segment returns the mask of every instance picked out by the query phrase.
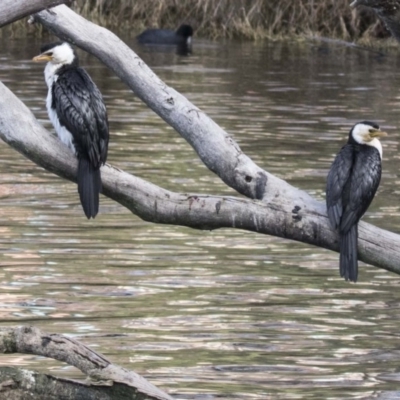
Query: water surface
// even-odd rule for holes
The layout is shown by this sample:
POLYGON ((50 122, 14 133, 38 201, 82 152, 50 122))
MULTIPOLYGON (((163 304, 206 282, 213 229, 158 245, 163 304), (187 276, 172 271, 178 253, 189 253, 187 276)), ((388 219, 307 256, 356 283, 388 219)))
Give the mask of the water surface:
MULTIPOLYGON (((0 326, 32 324, 45 330, 75 336, 116 363, 140 373, 178 399, 389 399, 400 398, 399 385, 400 340, 399 276, 361 263, 358 284, 345 283, 338 275, 338 254, 323 249, 268 236, 230 229, 203 232, 175 226, 163 226, 144 222, 116 203, 102 197, 100 215, 93 221, 85 220, 74 185, 46 172, 1 142, 0 147, 0 326)), ((384 139, 384 171, 380 189, 364 220, 396 232, 400 231, 398 129, 400 122, 400 69, 397 55, 381 56, 374 52, 315 42, 283 43, 211 42, 196 40, 192 55, 182 58, 174 50, 158 52, 137 46, 133 39, 126 40, 166 83, 178 90, 231 134, 249 156, 262 167, 323 201, 327 170, 354 122, 367 119, 376 121, 391 135, 384 139)), ((203 165, 190 146, 93 57, 81 52, 81 64, 86 67, 103 93, 109 112, 111 137, 108 161, 118 167, 172 191, 237 195, 203 165)), ((43 66, 30 62, 42 44, 31 38, 24 40, 3 40, 0 44, 0 78, 27 105, 47 128, 51 129, 45 108, 46 89, 43 79, 43 66)), ((76 369, 54 361, 27 355, 2 356, 0 361, 74 378, 82 377, 76 369)))

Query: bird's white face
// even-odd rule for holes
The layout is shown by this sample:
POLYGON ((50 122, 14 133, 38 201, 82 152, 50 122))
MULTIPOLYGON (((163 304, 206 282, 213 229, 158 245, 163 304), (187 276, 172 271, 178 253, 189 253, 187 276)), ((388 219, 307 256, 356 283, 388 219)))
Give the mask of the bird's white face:
POLYGON ((353 127, 352 132, 352 136, 355 141, 360 144, 369 144, 373 145, 372 143, 374 140, 387 135, 387 133, 382 131, 378 128, 368 124, 364 123, 358 123, 353 127))
POLYGON ((51 48, 47 50, 41 54, 33 58, 33 61, 39 62, 43 61, 47 61, 56 64, 71 64, 73 61, 75 56, 72 47, 67 43, 65 42, 61 44, 51 48))
POLYGON ((365 123, 357 123, 352 129, 351 133, 352 137, 357 143, 362 144, 368 145, 374 147, 378 150, 381 160, 382 158, 382 146, 379 140, 380 137, 387 136, 387 132, 381 131, 379 127, 375 127, 369 124, 365 123))

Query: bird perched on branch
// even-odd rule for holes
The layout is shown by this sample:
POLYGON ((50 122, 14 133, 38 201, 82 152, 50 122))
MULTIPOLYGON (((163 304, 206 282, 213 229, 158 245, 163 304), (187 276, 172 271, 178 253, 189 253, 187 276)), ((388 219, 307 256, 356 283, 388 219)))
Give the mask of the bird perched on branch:
POLYGON ((78 172, 77 176, 79 197, 84 211, 88 219, 93 218, 97 215, 99 207, 99 195, 102 186, 100 171, 100 167, 106 162, 109 138, 109 128, 106 108, 101 93, 86 71, 78 65, 78 57, 72 47, 66 42, 57 42, 41 46, 41 54, 32 59, 37 62, 48 61, 44 73, 48 89, 46 104, 49 117, 61 141, 69 147, 76 155, 78 159, 78 172))
POLYGON ((340 276, 356 283, 358 275, 358 258, 357 254, 358 222, 368 208, 374 197, 380 182, 381 173, 382 148, 379 138, 388 135, 382 131, 376 123, 364 121, 354 125, 350 131, 347 144, 338 153, 327 176, 326 196, 327 212, 331 226, 339 232, 340 258, 340 276))

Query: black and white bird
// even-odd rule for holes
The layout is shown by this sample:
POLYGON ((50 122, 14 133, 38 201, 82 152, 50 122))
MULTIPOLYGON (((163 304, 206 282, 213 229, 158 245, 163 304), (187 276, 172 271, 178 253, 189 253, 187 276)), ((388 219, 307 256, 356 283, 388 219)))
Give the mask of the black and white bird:
POLYGON ((41 46, 41 54, 32 59, 37 62, 48 61, 44 73, 48 89, 46 104, 49 117, 61 141, 75 153, 78 159, 78 172, 77 176, 79 197, 84 211, 88 219, 93 218, 97 215, 99 207, 99 195, 102 186, 100 171, 100 167, 106 162, 109 138, 109 126, 106 108, 101 93, 86 71, 78 65, 78 57, 72 47, 66 42, 57 42, 41 46))
POLYGON ((378 188, 381 177, 382 146, 378 138, 388 135, 380 130, 379 126, 373 122, 363 121, 354 125, 350 131, 347 144, 340 150, 333 163, 327 177, 326 196, 327 212, 331 226, 339 232, 340 246, 340 276, 356 283, 358 275, 358 259, 357 252, 358 230, 358 222, 370 205, 378 188))

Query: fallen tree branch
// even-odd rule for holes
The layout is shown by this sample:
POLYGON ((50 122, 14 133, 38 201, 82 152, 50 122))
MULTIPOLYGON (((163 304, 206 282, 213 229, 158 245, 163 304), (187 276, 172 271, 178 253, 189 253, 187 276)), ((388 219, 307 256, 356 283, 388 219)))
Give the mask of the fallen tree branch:
POLYGON ((6 25, 25 17, 38 12, 45 9, 51 8, 58 5, 68 3, 72 0, 28 0, 30 1, 22 0, 2 0, 0 8, 0 28, 6 25))
MULTIPOLYGON (((198 229, 238 228, 307 243, 337 251, 338 249, 337 234, 330 228, 325 210, 325 205, 314 200, 304 205, 302 198, 296 198, 297 189, 287 193, 287 198, 279 196, 266 202, 234 197, 193 194, 182 194, 171 192, 111 166, 107 165, 102 168, 103 193, 107 196, 123 205, 144 220, 158 223, 180 225, 198 229)), ((64 178, 76 182, 77 161, 73 153, 43 127, 38 122, 28 108, 10 91, 0 82, 0 138, 40 166, 64 178)), ((365 223, 359 223, 359 258, 366 262, 400 274, 400 236, 365 223)))
MULTIPOLYGON (((226 227, 239 228, 299 241, 338 251, 337 234, 331 230, 327 220, 325 204, 316 201, 305 192, 293 187, 286 182, 264 171, 242 152, 232 138, 208 117, 181 95, 161 81, 130 48, 109 31, 85 20, 63 5, 54 8, 54 13, 42 12, 36 15, 36 19, 62 37, 76 43, 101 59, 151 107, 180 133, 195 149, 204 163, 233 188, 251 198, 262 198, 262 202, 219 196, 184 195, 170 192, 110 166, 102 167, 103 193, 117 201, 145 220, 159 223, 181 225, 199 229, 214 229, 226 227)), ((0 84, 0 137, 12 146, 39 165, 65 178, 75 181, 76 173, 76 160, 73 154, 62 146, 60 142, 39 125, 30 111, 4 86, 0 84)), ((360 222, 359 231, 359 258, 368 263, 400 274, 400 236, 360 222)))
POLYGON ((0 388, 1 398, 6 397, 10 400, 13 392, 25 392, 38 397, 28 397, 32 399, 43 399, 43 392, 46 396, 46 400, 64 398, 92 400, 120 400, 124 399, 143 400, 172 400, 172 398, 139 375, 112 363, 104 357, 76 340, 62 335, 45 333, 36 328, 23 326, 15 328, 0 328, 0 352, 10 354, 14 353, 31 354, 47 357, 73 365, 88 376, 87 382, 81 382, 38 374, 28 371, 11 368, 0 368, 0 388))

